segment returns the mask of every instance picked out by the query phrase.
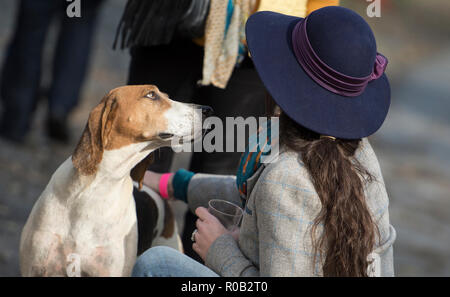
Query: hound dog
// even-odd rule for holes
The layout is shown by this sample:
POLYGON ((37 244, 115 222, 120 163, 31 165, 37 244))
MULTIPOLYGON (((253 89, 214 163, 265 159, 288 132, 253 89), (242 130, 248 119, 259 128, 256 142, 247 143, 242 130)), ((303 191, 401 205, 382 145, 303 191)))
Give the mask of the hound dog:
POLYGON ((78 260, 80 276, 130 276, 137 254, 156 244, 167 244, 179 247, 180 242, 176 230, 176 225, 169 206, 156 193, 141 184, 153 151, 158 148, 171 145, 172 138, 177 137, 191 141, 201 136, 201 129, 194 129, 195 125, 201 125, 202 114, 208 108, 171 101, 167 94, 160 92, 157 87, 151 85, 119 87, 109 92, 91 112, 86 127, 74 152, 54 173, 49 183, 35 204, 21 234, 20 251, 20 268, 23 276, 66 276, 72 260, 78 260), (133 188, 133 179, 137 187, 133 188))

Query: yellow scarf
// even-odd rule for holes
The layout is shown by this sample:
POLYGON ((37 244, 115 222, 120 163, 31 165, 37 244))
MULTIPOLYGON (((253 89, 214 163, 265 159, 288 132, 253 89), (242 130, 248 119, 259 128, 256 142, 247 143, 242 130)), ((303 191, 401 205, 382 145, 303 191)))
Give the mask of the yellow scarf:
POLYGON ((304 17, 313 11, 326 6, 339 6, 339 0, 260 0, 258 11, 273 11, 284 14, 289 15, 300 17, 304 17))
POLYGON ((272 11, 288 15, 303 17, 307 14, 307 6, 308 0, 261 0, 259 6, 258 11, 272 11))
POLYGON ((203 79, 199 82, 203 85, 213 85, 220 88, 225 88, 236 64, 238 56, 240 42, 245 42, 244 30, 246 21, 248 17, 251 13, 256 11, 255 7, 258 7, 257 11, 273 11, 293 16, 304 17, 311 12, 325 6, 339 5, 339 0, 234 0, 234 10, 229 27, 225 35, 225 22, 228 0, 211 0, 209 14, 206 22, 205 35, 205 51, 203 65, 203 79))

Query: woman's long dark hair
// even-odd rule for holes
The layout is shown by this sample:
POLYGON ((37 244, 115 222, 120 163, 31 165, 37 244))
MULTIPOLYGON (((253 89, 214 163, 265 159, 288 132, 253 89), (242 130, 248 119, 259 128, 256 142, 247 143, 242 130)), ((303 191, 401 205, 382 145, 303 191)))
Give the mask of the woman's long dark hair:
POLYGON ((350 140, 326 138, 298 124, 281 111, 280 120, 280 142, 292 150, 300 152, 302 160, 309 173, 310 177, 321 202, 322 207, 312 226, 311 231, 314 253, 314 264, 317 260, 317 254, 322 259, 324 276, 367 276, 367 269, 369 265, 368 256, 373 250, 378 229, 374 223, 365 200, 364 189, 364 183, 373 181, 373 177, 354 157, 355 152, 360 145, 361 139, 355 140, 350 140), (323 224, 323 231, 319 239, 315 237, 318 225, 323 224))

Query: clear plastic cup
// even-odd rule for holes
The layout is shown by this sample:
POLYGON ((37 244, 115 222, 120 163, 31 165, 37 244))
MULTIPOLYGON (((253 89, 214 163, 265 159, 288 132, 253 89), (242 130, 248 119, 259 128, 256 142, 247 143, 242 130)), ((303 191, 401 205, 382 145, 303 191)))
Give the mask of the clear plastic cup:
POLYGON ((227 230, 232 231, 238 227, 241 220, 243 216, 243 210, 238 206, 230 202, 224 200, 218 199, 211 199, 208 204, 208 211, 218 219, 223 225, 227 230))

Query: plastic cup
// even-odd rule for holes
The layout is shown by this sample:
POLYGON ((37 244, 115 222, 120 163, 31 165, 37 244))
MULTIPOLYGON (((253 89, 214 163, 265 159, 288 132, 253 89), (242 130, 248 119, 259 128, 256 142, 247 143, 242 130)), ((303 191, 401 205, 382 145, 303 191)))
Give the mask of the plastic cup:
POLYGON ((218 199, 211 199, 208 204, 208 211, 218 219, 223 225, 227 230, 232 231, 238 227, 242 217, 243 217, 243 210, 238 206, 230 202, 224 200, 218 199))

